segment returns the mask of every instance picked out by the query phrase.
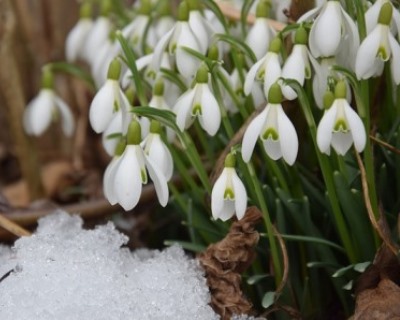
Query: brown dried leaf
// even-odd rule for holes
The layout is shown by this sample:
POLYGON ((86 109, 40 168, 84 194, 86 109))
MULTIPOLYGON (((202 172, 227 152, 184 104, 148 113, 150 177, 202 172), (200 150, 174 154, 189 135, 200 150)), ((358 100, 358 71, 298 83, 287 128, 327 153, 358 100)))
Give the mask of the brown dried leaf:
POLYGON ((234 222, 225 238, 218 243, 210 245, 205 252, 201 253, 198 257, 206 272, 207 282, 211 292, 211 305, 216 312, 220 314, 223 320, 230 319, 233 314, 247 314, 251 313, 252 305, 243 294, 240 287, 241 281, 241 273, 249 267, 255 257, 255 253, 254 248, 258 242, 259 238, 259 233, 253 228, 261 218, 261 212, 255 207, 250 207, 242 220, 234 222))
POLYGON ((363 291, 358 297, 356 303, 356 309, 354 317, 354 320, 400 320, 400 288, 395 283, 388 279, 382 279, 377 288, 363 291))

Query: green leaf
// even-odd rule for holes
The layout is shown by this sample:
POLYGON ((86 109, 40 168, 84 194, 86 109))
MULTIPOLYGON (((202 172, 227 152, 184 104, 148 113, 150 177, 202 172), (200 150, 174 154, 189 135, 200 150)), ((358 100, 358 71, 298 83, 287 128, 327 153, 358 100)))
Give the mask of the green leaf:
POLYGON ((224 15, 218 6, 215 2, 216 1, 208 0, 202 0, 203 3, 212 11, 223 26, 226 33, 229 33, 229 29, 227 25, 227 22, 224 15))
POLYGON ((233 47, 244 53, 246 55, 251 59, 253 64, 254 63, 258 61, 254 53, 248 45, 243 41, 237 39, 229 35, 223 34, 216 34, 214 37, 218 40, 225 42, 229 44, 233 47))
POLYGON ((270 291, 265 294, 262 300, 262 305, 264 309, 268 308, 274 303, 276 294, 277 293, 273 292, 270 291))
POLYGON ((167 110, 163 110, 151 107, 145 106, 141 106, 143 107, 135 107, 131 109, 132 112, 140 116, 144 116, 158 121, 167 126, 173 129, 174 129, 179 135, 180 131, 176 124, 175 119, 175 114, 171 111, 167 110))
POLYGON ((190 242, 173 240, 165 240, 164 243, 164 245, 169 246, 178 245, 182 247, 184 249, 198 253, 203 252, 206 248, 206 247, 202 245, 196 244, 190 242))
POLYGON ((95 90, 96 86, 94 81, 90 74, 78 66, 67 62, 53 62, 46 65, 49 66, 53 72, 61 72, 69 74, 78 78, 86 82, 89 86, 91 90, 95 90))
POLYGON ((179 75, 175 72, 171 70, 163 68, 161 68, 160 71, 162 74, 164 78, 165 78, 179 87, 182 92, 185 92, 188 88, 188 87, 179 75))
POLYGON ((133 78, 137 93, 138 98, 142 106, 148 105, 147 97, 146 96, 142 85, 142 81, 141 76, 137 68, 136 63, 136 56, 134 52, 120 31, 116 31, 116 38, 120 43, 125 56, 127 64, 132 73, 133 78))
POLYGON ((111 139, 109 140, 113 139, 116 139, 122 137, 122 133, 118 132, 116 133, 112 133, 106 136, 106 139, 111 139))
POLYGON ((242 34, 244 39, 246 35, 246 29, 248 25, 247 20, 248 15, 252 6, 255 1, 256 0, 245 0, 242 7, 241 11, 240 22, 241 20, 242 34))

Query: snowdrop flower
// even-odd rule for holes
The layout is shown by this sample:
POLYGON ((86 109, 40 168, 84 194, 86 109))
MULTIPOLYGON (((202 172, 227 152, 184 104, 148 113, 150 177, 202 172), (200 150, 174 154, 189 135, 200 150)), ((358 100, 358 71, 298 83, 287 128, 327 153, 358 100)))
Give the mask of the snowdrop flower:
MULTIPOLYGON (((393 7, 392 3, 388 0, 378 0, 373 3, 373 4, 365 13, 365 18, 367 33, 368 34, 376 27, 382 6, 386 3, 387 3, 393 7)), ((393 15, 391 19, 391 29, 396 32, 394 33, 400 34, 400 14, 395 8, 393 11, 393 15)))
POLYGON ((101 4, 102 6, 101 11, 101 15, 95 20, 91 29, 87 36, 85 45, 83 49, 83 56, 85 57, 85 61, 91 65, 96 59, 97 54, 98 56, 98 51, 101 47, 108 39, 112 28, 112 24, 107 16, 111 9, 112 5, 111 0, 103 0, 101 4))
POLYGON ((90 124, 95 132, 100 133, 106 130, 112 120, 115 113, 121 111, 124 113, 128 112, 130 105, 126 97, 120 88, 118 80, 120 76, 121 68, 120 62, 116 59, 112 61, 109 67, 108 78, 104 85, 100 89, 95 96, 90 106, 89 115, 90 124))
MULTIPOLYGON (((297 22, 301 22, 315 18, 317 16, 311 28, 309 39, 310 50, 314 58, 335 56, 340 50, 344 50, 354 55, 359 45, 359 37, 356 25, 351 18, 341 6, 340 1, 333 0, 331 1, 327 1, 324 5, 311 10, 303 15, 297 22)), ((349 55, 345 58, 349 61, 349 55)))
POLYGON ((221 115, 218 103, 217 102, 208 85, 208 71, 206 66, 202 65, 197 72, 196 77, 196 83, 193 89, 190 89, 183 94, 178 100, 175 105, 174 110, 176 114, 176 122, 178 127, 182 131, 190 126, 197 116, 201 126, 209 135, 214 136, 220 127, 221 119, 221 115))
POLYGON ((336 85, 335 92, 335 99, 331 106, 324 114, 317 128, 317 145, 322 153, 330 154, 330 145, 334 148, 339 155, 344 155, 349 149, 353 143, 358 152, 362 152, 366 143, 366 132, 362 121, 358 115, 350 106, 346 99, 346 84, 342 81, 336 85))
POLYGON ((372 31, 367 36, 362 43, 357 53, 356 60, 356 66, 355 70, 358 79, 367 79, 373 76, 380 75, 383 71, 384 62, 391 60, 390 66, 393 79, 396 85, 400 84, 400 71, 399 67, 400 63, 400 46, 395 37, 391 34, 389 25, 392 18, 393 9, 391 3, 387 2, 382 5, 378 20, 378 23, 372 31))
POLYGON ((73 115, 68 106, 54 91, 53 86, 54 86, 52 73, 44 67, 42 79, 42 88, 38 94, 28 105, 24 112, 23 121, 24 129, 28 135, 40 136, 49 127, 52 121, 60 118, 63 132, 67 136, 72 136, 75 127, 73 115))
POLYGON ((84 53, 83 49, 87 39, 87 37, 93 25, 93 22, 91 18, 91 5, 88 3, 86 3, 81 5, 80 12, 80 19, 72 29, 67 36, 66 41, 66 58, 68 62, 73 62, 79 59, 84 59, 84 53))
POLYGON ((186 78, 191 79, 195 74, 200 64, 199 60, 184 50, 184 46, 196 51, 201 52, 201 47, 196 36, 192 30, 188 22, 189 16, 188 4, 184 1, 179 4, 178 20, 173 28, 160 39, 154 50, 152 65, 156 73, 159 71, 161 62, 162 61, 161 57, 164 51, 168 48, 169 54, 174 55, 177 68, 180 74, 186 78))
POLYGON ((162 130, 161 124, 157 121, 153 120, 152 119, 150 127, 150 132, 141 144, 145 155, 155 163, 157 163, 160 170, 164 175, 168 182, 172 177, 173 171, 173 161, 172 156, 168 148, 162 140, 160 135, 162 130))
POLYGON ((166 178, 160 168, 154 162, 151 158, 146 155, 140 145, 141 135, 141 129, 138 121, 133 120, 129 126, 127 137, 127 144, 123 152, 120 157, 108 172, 104 182, 105 183, 106 197, 114 203, 118 203, 127 211, 133 209, 137 204, 140 198, 142 190, 142 184, 148 183, 148 173, 153 182, 158 199, 161 205, 165 207, 168 202, 168 187, 166 178))
POLYGON ((242 141, 242 157, 245 162, 249 162, 258 138, 262 140, 264 148, 269 157, 275 160, 282 158, 290 165, 294 164, 298 151, 298 138, 294 126, 284 112, 281 104, 282 98, 282 93, 279 84, 275 83, 271 88, 269 92, 268 99, 269 102, 263 111, 256 117, 252 121, 247 128, 242 141))
POLYGON ((118 203, 118 200, 115 194, 114 189, 113 182, 114 184, 113 178, 115 174, 115 171, 118 166, 120 158, 124 151, 126 146, 126 138, 122 136, 119 140, 115 139, 117 142, 114 150, 113 157, 111 161, 108 165, 104 173, 103 178, 103 193, 105 197, 112 206, 118 203))
POLYGON ((161 0, 163 1, 158 1, 157 8, 157 19, 154 19, 153 25, 157 41, 161 39, 168 31, 172 29, 175 23, 175 19, 171 16, 173 16, 171 8, 170 1, 168 0, 161 0))
POLYGON ((144 39, 146 29, 150 21, 150 15, 152 11, 152 4, 150 0, 140 0, 140 6, 138 10, 138 15, 133 19, 134 20, 122 29, 122 34, 128 41, 132 46, 135 52, 140 56, 144 55, 143 48, 143 41, 146 41, 145 45, 150 46, 148 47, 153 48, 156 43, 156 36, 155 31, 151 25, 147 31, 147 37, 148 38, 144 39))
MULTIPOLYGON (((282 78, 287 79, 294 79, 298 81, 303 86, 305 79, 311 78, 311 72, 310 59, 314 59, 310 55, 307 46, 307 32, 304 27, 300 26, 297 30, 295 36, 294 45, 291 53, 285 62, 282 71, 282 78)), ((286 85, 282 85, 282 93, 288 100, 292 100, 297 98, 297 94, 290 86, 286 85)))
POLYGON ((269 26, 268 21, 269 13, 269 9, 270 3, 264 0, 262 0, 257 4, 256 14, 256 18, 254 24, 249 31, 245 41, 248 46, 252 49, 257 59, 260 60, 267 52, 269 46, 272 39, 275 35, 275 31, 269 26), (262 41, 259 40, 262 39, 262 41))
POLYGON ((235 170, 235 160, 234 155, 230 153, 225 160, 225 166, 221 174, 214 184, 211 195, 211 206, 212 214, 214 219, 220 219, 223 221, 230 219, 235 213, 238 220, 242 219, 244 217, 247 206, 247 193, 243 183, 238 176, 235 170))
POLYGON ((206 53, 209 43, 210 37, 210 33, 211 29, 207 27, 207 22, 203 16, 200 10, 200 2, 197 0, 187 0, 189 8, 189 17, 188 22, 190 26, 198 41, 200 47, 200 51, 202 54, 206 53))
POLYGON ((281 65, 279 57, 279 53, 281 46, 281 40, 278 38, 274 38, 271 42, 269 49, 265 56, 253 65, 250 69, 246 77, 244 85, 244 91, 245 95, 249 95, 252 90, 255 80, 259 80, 263 82, 263 88, 265 96, 267 96, 271 86, 278 80, 281 75, 281 65))

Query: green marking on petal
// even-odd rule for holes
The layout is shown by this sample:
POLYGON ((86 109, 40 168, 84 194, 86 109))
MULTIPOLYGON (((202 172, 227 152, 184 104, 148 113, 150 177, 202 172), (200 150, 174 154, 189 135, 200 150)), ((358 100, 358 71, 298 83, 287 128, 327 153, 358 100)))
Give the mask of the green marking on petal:
POLYGON ((196 104, 192 109, 192 116, 198 116, 202 115, 202 108, 200 104, 196 104))
POLYGON ((116 99, 115 101, 114 99, 113 112, 118 112, 119 110, 119 105, 116 99))
POLYGON ((256 79, 258 80, 262 80, 264 77, 265 73, 265 69, 263 68, 259 70, 256 75, 256 79))
POLYGON ((333 130, 335 132, 348 132, 349 130, 347 125, 347 121, 345 119, 341 118, 336 120, 333 130))
POLYGON ((231 188, 227 188, 224 193, 224 200, 233 200, 235 199, 235 195, 233 190, 231 188))
POLYGON ((275 128, 269 128, 263 133, 262 138, 264 140, 272 139, 273 141, 277 141, 279 139, 279 135, 275 128))
POLYGON ((145 169, 142 169, 141 172, 141 178, 142 184, 146 184, 147 182, 147 173, 145 169))
POLYGON ((377 57, 378 57, 382 59, 383 61, 387 61, 388 59, 388 55, 386 51, 385 47, 380 47, 378 48, 377 57))

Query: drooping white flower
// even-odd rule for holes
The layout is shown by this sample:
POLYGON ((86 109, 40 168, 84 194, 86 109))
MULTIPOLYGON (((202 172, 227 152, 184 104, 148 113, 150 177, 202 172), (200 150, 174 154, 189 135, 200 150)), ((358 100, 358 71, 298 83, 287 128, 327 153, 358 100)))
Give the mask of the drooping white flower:
POLYGON ((271 28, 268 22, 269 12, 269 4, 265 1, 260 1, 257 6, 256 13, 256 18, 254 24, 251 28, 248 33, 245 41, 248 46, 252 49, 257 59, 260 60, 266 54, 271 41, 275 35, 275 31, 271 28))
POLYGON ((108 70, 109 66, 113 59, 118 56, 121 50, 120 46, 118 41, 113 41, 110 39, 106 39, 101 45, 99 49, 98 48, 98 53, 94 59, 91 63, 91 68, 90 66, 92 77, 94 78, 97 88, 103 86, 107 79, 108 70))
POLYGON ((150 127, 150 132, 141 144, 145 154, 155 163, 156 163, 161 171, 164 175, 167 181, 171 179, 173 172, 173 161, 172 156, 168 148, 162 140, 160 135, 161 131, 161 125, 159 122, 152 120, 150 127))
MULTIPOLYGON (((367 11, 365 12, 365 16, 366 30, 368 35, 375 28, 378 23, 379 14, 382 7, 385 3, 387 3, 393 7, 392 3, 388 0, 376 0, 371 7, 369 7, 367 11)), ((400 34, 400 13, 394 8, 393 13, 393 17, 392 15, 390 26, 391 24, 391 29, 394 34, 400 34)))
POLYGON ((197 0, 188 0, 189 8, 189 17, 188 22, 190 26, 198 41, 200 48, 202 54, 205 54, 209 45, 210 38, 212 34, 211 33, 211 28, 207 28, 207 22, 203 16, 200 10, 199 1, 197 0))
POLYGON ((334 101, 332 105, 324 114, 317 128, 317 145, 322 153, 330 154, 330 145, 334 148, 339 155, 344 155, 349 149, 353 143, 358 152, 362 152, 366 143, 366 132, 362 121, 356 112, 351 107, 345 98, 346 94, 345 92, 346 88, 344 82, 339 82, 336 87, 335 94, 336 99, 334 101))
POLYGON ((90 4, 86 3, 81 6, 80 14, 80 18, 76 24, 67 35, 65 47, 66 49, 66 58, 68 62, 73 62, 79 59, 84 59, 84 47, 86 43, 87 37, 89 33, 93 26, 93 22, 90 16, 90 4))
POLYGON ((198 52, 201 52, 201 47, 196 36, 188 23, 189 15, 187 2, 183 1, 179 6, 178 20, 172 29, 168 32, 160 39, 155 48, 151 65, 156 73, 159 71, 161 62, 162 61, 161 57, 164 51, 168 48, 168 53, 174 56, 177 68, 180 74, 181 74, 186 78, 191 79, 195 74, 200 64, 200 60, 199 60, 189 53, 185 51, 183 47, 187 47, 198 52))
POLYGON ((35 98, 28 104, 23 116, 23 124, 25 132, 28 134, 36 136, 40 136, 50 125, 52 121, 60 119, 63 132, 66 136, 70 136, 73 134, 75 126, 73 114, 66 103, 53 91, 53 80, 51 72, 44 71, 43 78, 43 87, 35 98))
MULTIPOLYGON (((305 29, 301 25, 296 32, 295 39, 295 43, 292 49, 291 53, 286 60, 282 69, 282 78, 287 79, 294 79, 298 81, 303 86, 305 79, 311 78, 311 74, 310 57, 311 59, 307 46, 307 33, 305 29)), ((297 94, 290 86, 286 85, 282 85, 282 93, 288 100, 292 100, 297 98, 297 94)))
POLYGON ((329 57, 337 55, 342 50, 347 53, 346 60, 349 61, 350 66, 354 61, 353 57, 359 45, 359 37, 356 25, 351 18, 341 6, 340 1, 332 0, 333 1, 328 1, 323 5, 311 10, 303 15, 298 21, 299 22, 310 20, 316 17, 311 28, 309 39, 309 45, 311 53, 315 58, 324 57, 329 57))
POLYGON ((116 58, 110 65, 108 78, 104 85, 100 89, 95 96, 91 104, 89 112, 89 117, 90 123, 95 132, 100 133, 106 130, 113 118, 114 114, 121 110, 123 114, 128 111, 130 105, 126 97, 119 86, 118 80, 120 76, 120 63, 116 58))
POLYGON ((145 52, 143 46, 148 47, 152 49, 156 43, 156 36, 154 28, 150 24, 149 28, 148 25, 150 22, 150 15, 152 11, 152 6, 151 1, 147 0, 141 0, 140 3, 140 7, 138 10, 137 14, 129 24, 122 29, 122 34, 128 41, 132 46, 133 50, 141 57, 145 52), (146 39, 143 38, 146 34, 146 39))
POLYGON ((109 39, 109 35, 112 29, 112 25, 108 17, 104 16, 100 16, 95 20, 93 25, 90 31, 87 36, 87 40, 85 44, 83 53, 86 62, 90 65, 95 61, 100 49, 105 42, 109 39))
POLYGON ((263 89, 265 96, 268 96, 268 93, 271 86, 278 80, 281 75, 282 70, 279 55, 281 44, 281 40, 278 38, 274 38, 271 43, 269 50, 264 57, 254 64, 250 69, 246 76, 244 87, 244 92, 247 96, 252 90, 255 79, 263 82, 263 89))
POLYGON ((263 111, 256 117, 252 121, 248 126, 244 135, 242 143, 242 157, 245 162, 249 162, 258 138, 260 138, 263 143, 264 148, 269 157, 275 160, 282 158, 290 165, 294 164, 298 151, 298 138, 294 126, 284 112, 281 104, 282 98, 281 88, 276 82, 271 88, 269 93, 268 100, 269 102, 263 111))
POLYGON ((390 31, 389 25, 392 17, 392 6, 388 1, 382 5, 378 23, 362 42, 356 57, 356 67, 355 69, 358 79, 367 79, 371 77, 380 75, 383 71, 384 63, 385 62, 391 59, 390 69, 391 68, 392 77, 396 85, 400 84, 400 71, 399 67, 400 61, 400 45, 390 31))
POLYGON ((115 203, 119 203, 126 211, 133 209, 137 204, 140 198, 142 190, 142 184, 148 183, 148 174, 153 182, 159 202, 162 206, 166 206, 168 202, 168 187, 166 178, 161 170, 153 160, 145 154, 139 143, 141 139, 140 134, 140 126, 138 121, 134 120, 129 126, 127 137, 127 144, 123 152, 120 157, 109 171, 106 178, 104 187, 106 196, 115 203))
POLYGON ((182 131, 190 126, 197 117, 201 126, 209 135, 214 136, 217 132, 220 126, 221 120, 221 113, 217 102, 208 85, 208 71, 205 66, 201 66, 196 75, 196 82, 195 86, 184 93, 177 101, 174 107, 174 111, 176 115, 176 122, 178 127, 182 131))
POLYGON ((242 219, 245 214, 247 206, 247 193, 243 183, 238 176, 235 170, 234 156, 230 153, 225 160, 225 166, 221 174, 214 184, 211 195, 211 207, 213 218, 225 221, 229 219, 236 213, 238 220, 242 219))

